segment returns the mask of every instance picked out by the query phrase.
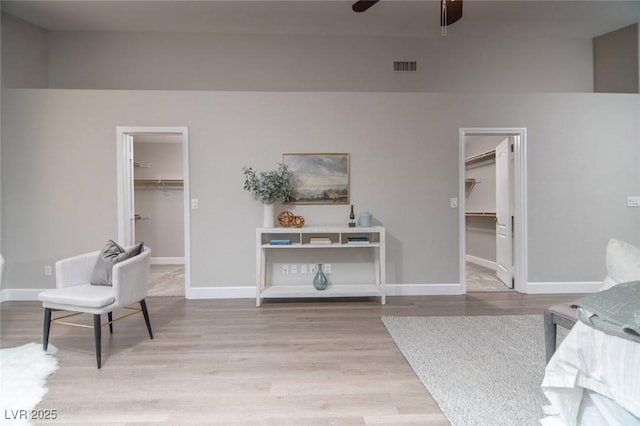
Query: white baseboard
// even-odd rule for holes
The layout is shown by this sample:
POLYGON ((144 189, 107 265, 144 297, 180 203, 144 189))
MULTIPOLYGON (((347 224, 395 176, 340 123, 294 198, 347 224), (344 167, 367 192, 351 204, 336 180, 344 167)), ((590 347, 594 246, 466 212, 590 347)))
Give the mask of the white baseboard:
MULTIPOLYGON (((458 295, 462 294, 462 285, 459 283, 449 283, 445 284, 386 284, 386 296, 407 296, 440 295, 458 295)), ((602 282, 536 282, 527 284, 527 294, 554 294, 591 293, 599 290, 602 286, 602 282)), ((242 287, 198 287, 190 289, 187 298, 200 299, 255 298, 255 286, 244 286, 242 287)))
MULTIPOLYGON (((255 286, 249 286, 245 287, 197 287, 188 289, 186 298, 191 299, 226 299, 255 298, 255 286)), ((0 291, 0 302, 11 301, 39 301, 38 297, 39 293, 48 289, 5 289, 0 291)))
POLYGON ((189 299, 233 299, 256 298, 256 286, 242 286, 240 287, 192 287, 187 289, 186 298, 189 299))
POLYGON ((39 301, 38 296, 40 292, 47 290, 48 289, 4 289, 0 291, 0 302, 11 301, 39 301))
MULTIPOLYGON (((448 283, 446 284, 386 284, 386 290, 387 296, 413 296, 436 295, 462 295, 462 285, 458 283, 448 283)), ((602 286, 602 282, 529 282, 527 288, 527 294, 557 294, 590 293, 598 291, 602 286)), ((255 298, 255 286, 240 286, 236 287, 192 287, 187 290, 186 299, 234 299, 255 298)), ((2 289, 0 293, 0 302, 11 301, 38 301, 38 294, 47 289, 2 289)))
POLYGON ((601 282, 529 282, 527 286, 527 294, 558 294, 565 293, 563 294, 582 293, 592 293, 601 289, 603 283, 601 282))
POLYGON ((466 262, 467 262, 487 268, 496 271, 497 269, 497 263, 494 261, 492 261, 478 257, 466 254, 466 262))
MULTIPOLYGON (((386 284, 386 296, 408 296, 431 295, 457 295, 461 294, 461 284, 457 283, 449 284, 386 284)), ((193 287, 189 289, 186 298, 191 299, 231 299, 252 298, 256 298, 256 290, 255 286, 244 286, 240 287, 193 287)))
POLYGON ((150 263, 153 264, 160 265, 175 264, 179 264, 184 265, 185 262, 184 257, 151 257, 150 259, 150 263))
POLYGON ((386 296, 411 296, 434 295, 458 295, 462 294, 462 285, 459 283, 454 283, 440 284, 434 283, 436 284, 386 284, 386 296))

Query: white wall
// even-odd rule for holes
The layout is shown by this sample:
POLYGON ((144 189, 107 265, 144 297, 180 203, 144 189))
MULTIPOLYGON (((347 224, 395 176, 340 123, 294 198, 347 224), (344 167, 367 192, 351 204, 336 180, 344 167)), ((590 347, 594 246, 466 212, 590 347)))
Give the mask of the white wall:
POLYGON ((2 13, 2 85, 6 87, 39 88, 48 87, 48 32, 41 28, 26 22, 18 18, 2 13))
MULTIPOLYGON (((388 229, 388 283, 458 283, 458 211, 449 207, 449 198, 458 193, 458 131, 460 127, 524 127, 528 128, 529 282, 598 281, 605 275, 604 246, 612 235, 640 246, 640 209, 626 208, 626 196, 638 192, 640 147, 639 95, 585 94, 459 94, 99 91, 11 89, 3 92, 3 150, 5 242, 9 288, 53 287, 53 279, 42 275, 43 266, 65 256, 102 247, 105 239, 116 236, 116 126, 187 126, 189 130, 191 197, 200 199, 200 209, 191 211, 192 286, 196 287, 249 286, 254 285, 254 228, 261 223, 261 205, 242 189, 242 167, 248 165, 262 170, 274 167, 282 152, 351 152, 352 202, 359 211, 368 210, 388 229)), ((311 225, 345 223, 349 206, 295 206, 311 225)))
MULTIPOLYGON (((0 122, 0 255, 2 254, 3 250, 4 241, 2 233, 2 229, 4 228, 2 210, 3 212, 2 203, 3 194, 2 173, 2 130, 1 119, 0 122)), ((4 288, 3 287, 2 273, 4 265, 4 256, 0 261, 1 265, 0 266, 0 289, 4 288)), ((0 20, 0 57, 2 57, 2 20, 0 20)), ((2 84, 0 84, 0 116, 1 118, 2 104, 2 84)), ((0 82, 2 82, 2 70, 0 65, 0 82)))
POLYGON ((49 37, 49 88, 109 89, 160 89, 253 91, 400 91, 423 92, 506 91, 529 92, 589 92, 593 91, 592 52, 592 39, 556 38, 535 38, 519 36, 472 39, 459 39, 453 35, 436 38, 402 38, 380 37, 252 35, 79 32, 50 32, 49 37), (418 72, 393 73, 393 60, 417 60, 418 72))
POLYGON ((489 262, 495 263, 497 257, 496 252, 497 248, 496 235, 496 227, 494 217, 466 217, 466 252, 468 256, 471 256, 472 262, 479 263, 486 267, 489 262))
POLYGON ((594 91, 599 92, 622 93, 640 93, 640 33, 638 23, 597 37, 593 39, 594 53, 594 91))
MULTIPOLYGON (((388 229, 388 282, 404 284, 458 283, 458 211, 449 207, 449 198, 458 195, 458 130, 462 127, 527 127, 529 138, 529 282, 596 281, 604 276, 603 249, 611 235, 640 245, 639 210, 625 207, 625 196, 638 193, 640 144, 638 95, 529 93, 525 92, 590 92, 593 84, 591 39, 532 39, 521 37, 476 40, 355 37, 220 36, 189 34, 47 33, 19 22, 8 41, 3 27, 3 77, 10 87, 48 87, 61 90, 10 89, 2 92, 3 245, 6 259, 6 287, 20 289, 53 287, 53 277, 43 277, 43 266, 69 255, 98 248, 117 234, 116 195, 116 126, 185 126, 189 128, 191 198, 200 198, 200 209, 190 212, 193 287, 250 286, 254 284, 254 228, 261 223, 261 206, 242 190, 241 167, 273 168, 283 152, 351 152, 352 201, 358 211, 368 210, 388 229), (392 60, 418 60, 418 74, 392 74, 392 60), (5 51, 6 43, 28 54, 25 60, 5 51), (131 90, 79 90, 75 89, 187 89, 191 91, 131 90), (46 57, 39 53, 46 44, 46 57)), ((295 212, 304 216, 309 224, 344 224, 349 206, 295 206, 295 212)))

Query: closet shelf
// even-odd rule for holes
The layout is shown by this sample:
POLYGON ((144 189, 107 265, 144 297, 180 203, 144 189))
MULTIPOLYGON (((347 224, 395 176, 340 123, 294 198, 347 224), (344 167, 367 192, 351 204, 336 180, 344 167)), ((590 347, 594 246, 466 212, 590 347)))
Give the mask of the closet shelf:
POLYGON ((137 179, 133 181, 135 185, 175 185, 179 186, 184 184, 184 180, 159 179, 137 179))
POLYGON ((491 150, 465 159, 465 167, 473 166, 477 166, 494 161, 495 161, 495 150, 491 150))
POLYGON ((465 194, 468 196, 471 192, 476 184, 476 179, 472 178, 469 178, 465 179, 465 194))

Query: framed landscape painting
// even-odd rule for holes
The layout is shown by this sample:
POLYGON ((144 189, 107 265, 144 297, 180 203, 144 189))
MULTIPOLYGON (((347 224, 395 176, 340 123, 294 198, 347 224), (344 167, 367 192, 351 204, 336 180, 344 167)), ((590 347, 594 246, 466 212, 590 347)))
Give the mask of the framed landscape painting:
POLYGON ((289 169, 293 177, 293 191, 289 203, 300 204, 348 204, 350 199, 349 176, 350 158, 349 153, 284 153, 281 160, 289 169))

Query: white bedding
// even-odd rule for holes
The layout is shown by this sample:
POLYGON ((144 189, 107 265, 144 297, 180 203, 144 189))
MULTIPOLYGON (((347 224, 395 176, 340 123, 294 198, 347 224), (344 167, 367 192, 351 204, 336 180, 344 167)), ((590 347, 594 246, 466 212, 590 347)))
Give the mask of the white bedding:
POLYGON ((608 425, 640 425, 640 343, 610 335, 590 327, 578 321, 561 344, 547 365, 541 388, 551 405, 544 407, 547 416, 540 421, 543 426, 592 424, 597 415, 606 415, 608 425))

